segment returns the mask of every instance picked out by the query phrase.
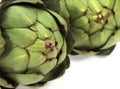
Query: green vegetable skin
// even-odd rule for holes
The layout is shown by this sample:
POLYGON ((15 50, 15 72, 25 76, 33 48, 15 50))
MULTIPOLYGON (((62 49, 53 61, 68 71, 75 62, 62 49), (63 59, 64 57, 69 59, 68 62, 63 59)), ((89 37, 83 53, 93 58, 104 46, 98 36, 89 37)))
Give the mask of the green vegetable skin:
POLYGON ((15 89, 15 88, 18 84, 27 85, 36 85, 42 84, 48 81, 56 78, 62 75, 69 66, 69 59, 67 56, 65 36, 66 33, 67 35, 67 30, 66 23, 63 18, 54 12, 43 8, 42 1, 38 0, 4 0, 1 4, 0 11, 0 18, 1 16, 0 23, 0 87, 3 89, 8 89, 10 88, 15 89))
MULTIPOLYGON (((74 44, 71 49, 72 50, 71 54, 93 54, 104 55, 108 55, 112 52, 114 48, 116 43, 120 40, 120 0, 43 0, 46 4, 47 7, 54 10, 64 17, 68 23, 74 39, 74 44), (53 7, 58 6, 55 8, 53 7)), ((70 37, 67 43, 69 44, 71 42, 70 37)))

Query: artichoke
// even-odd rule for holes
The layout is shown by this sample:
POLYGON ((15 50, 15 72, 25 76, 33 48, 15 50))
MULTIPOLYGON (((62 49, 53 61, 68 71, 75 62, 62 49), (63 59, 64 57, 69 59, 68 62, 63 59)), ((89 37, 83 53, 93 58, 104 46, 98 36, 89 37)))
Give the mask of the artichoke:
POLYGON ((25 85, 40 85, 58 77, 62 75, 69 66, 69 59, 67 55, 67 49, 66 42, 65 38, 67 33, 67 26, 65 20, 55 12, 45 8, 43 2, 39 0, 3 0, 0 6, 0 17, 1 15, 0 23, 0 85, 1 89, 7 89, 11 88, 14 89, 16 88, 18 84, 25 85))
POLYGON ((74 42, 72 47, 71 48, 72 51, 69 53, 74 54, 92 54, 105 55, 109 55, 113 50, 116 44, 120 39, 120 0, 43 0, 46 4, 47 7, 55 11, 65 18, 68 23, 70 30, 72 33, 74 41, 70 40, 70 37, 68 43, 68 44, 72 42, 70 41, 74 42), (53 7, 58 6, 55 8, 53 7))

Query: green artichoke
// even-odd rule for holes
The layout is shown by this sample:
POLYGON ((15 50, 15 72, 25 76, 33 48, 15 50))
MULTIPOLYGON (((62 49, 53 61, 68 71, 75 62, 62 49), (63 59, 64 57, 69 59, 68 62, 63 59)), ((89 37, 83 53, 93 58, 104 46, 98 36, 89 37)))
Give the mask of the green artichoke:
POLYGON ((69 59, 67 56, 67 49, 66 42, 65 38, 67 33, 67 26, 65 20, 60 16, 54 12, 45 8, 43 2, 39 0, 3 0, 0 6, 0 14, 1 18, 0 21, 0 85, 1 89, 8 89, 10 88, 15 89, 15 88, 18 84, 27 85, 39 85, 56 78, 62 75, 69 66, 69 59))
MULTIPOLYGON (((110 54, 113 50, 116 44, 120 39, 120 0, 43 0, 46 4, 47 7, 53 10, 54 10, 66 19, 66 21, 67 21, 73 36, 74 41, 74 45, 73 43, 71 54, 91 54, 106 55, 110 54), (58 6, 55 8, 53 7, 58 6)), ((70 37, 68 43, 68 44, 71 43, 70 37)))

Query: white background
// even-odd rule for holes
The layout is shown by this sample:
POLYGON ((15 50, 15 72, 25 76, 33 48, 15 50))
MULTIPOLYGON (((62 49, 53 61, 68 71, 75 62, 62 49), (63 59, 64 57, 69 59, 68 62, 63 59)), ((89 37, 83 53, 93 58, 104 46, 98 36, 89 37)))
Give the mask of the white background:
POLYGON ((120 89, 120 42, 119 42, 116 47, 114 51, 113 51, 111 55, 105 57, 93 56, 90 57, 86 56, 70 56, 71 61, 71 65, 69 69, 66 72, 63 77, 60 78, 55 80, 51 81, 44 86, 42 87, 36 87, 38 88, 30 87, 26 87, 20 86, 16 89, 120 89))

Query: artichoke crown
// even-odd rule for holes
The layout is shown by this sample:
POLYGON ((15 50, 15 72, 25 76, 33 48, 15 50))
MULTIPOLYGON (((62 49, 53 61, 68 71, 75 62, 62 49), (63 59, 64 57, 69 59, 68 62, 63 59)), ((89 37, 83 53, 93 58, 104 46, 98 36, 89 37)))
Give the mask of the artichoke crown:
POLYGON ((43 7, 43 2, 39 0, 4 0, 1 4, 1 17, 2 17, 0 21, 0 86, 2 87, 9 88, 13 88, 19 84, 25 85, 36 84, 41 84, 50 80, 54 79, 59 76, 63 74, 65 70, 69 65, 69 60, 67 56, 66 55, 66 46, 65 35, 67 32, 66 22, 63 19, 63 18, 54 12, 43 7))

